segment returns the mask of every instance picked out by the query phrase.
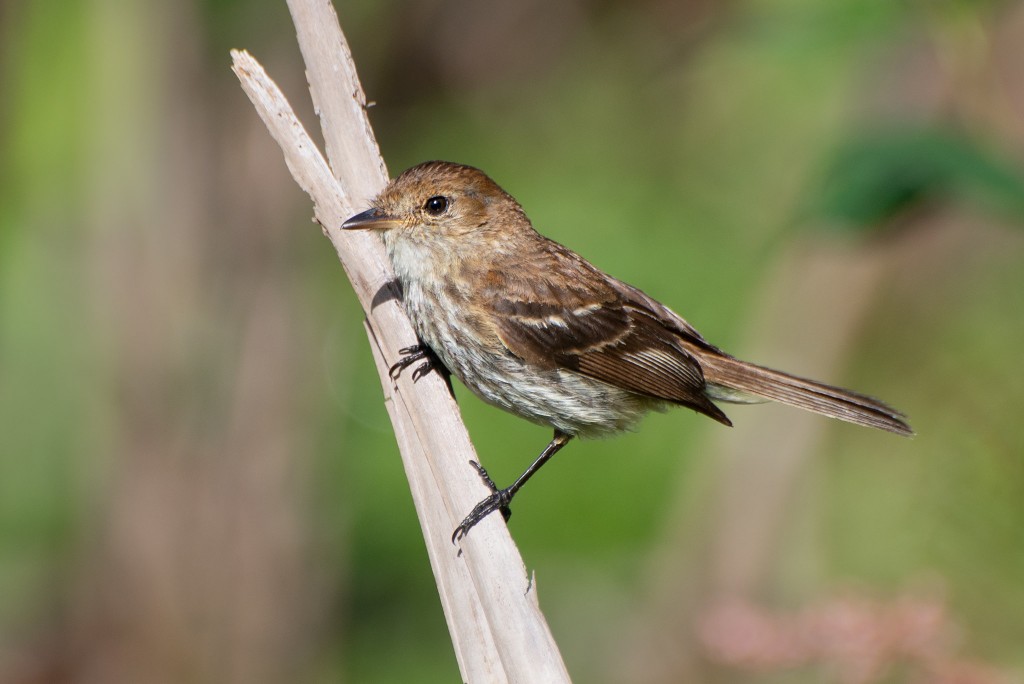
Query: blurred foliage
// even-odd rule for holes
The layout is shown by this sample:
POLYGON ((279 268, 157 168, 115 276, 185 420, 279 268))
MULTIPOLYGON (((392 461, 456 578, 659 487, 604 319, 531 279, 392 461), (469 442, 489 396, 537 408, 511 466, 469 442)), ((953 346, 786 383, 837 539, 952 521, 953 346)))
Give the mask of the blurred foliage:
MULTIPOLYGON (((278 1, 0 3, 0 681, 453 681, 457 670, 354 298, 281 159, 228 70, 227 48, 247 48, 269 68, 312 131, 317 130, 286 5, 278 1)), ((1024 379, 1016 370, 1024 324, 1015 294, 1024 288, 1021 83, 1024 2, 791 0, 483 4, 457 0, 400 3, 365 0, 337 5, 370 101, 376 133, 393 174, 426 158, 444 158, 480 166, 522 202, 537 228, 680 311, 712 341, 741 355, 779 332, 753 326, 781 265, 817 249, 842 251, 852 261, 882 259, 878 289, 829 380, 875 393, 907 411, 920 436, 907 441, 829 423, 786 511, 786 525, 753 598, 794 610, 852 584, 894 600, 923 581, 940 586, 963 634, 961 654, 1006 672, 1024 673, 1024 557, 1021 552, 1024 379)), ((701 536, 721 535, 715 425, 678 410, 649 418, 636 434, 571 445, 518 499, 510 526, 537 581, 541 601, 576 681, 837 681, 828 667, 757 673, 710 662, 692 637, 700 610, 672 592, 708 586, 701 536)), ((512 480, 546 443, 547 431, 495 411, 455 387, 470 431, 496 481, 512 480)), ((728 409, 740 430, 757 407, 728 409)), ((828 340, 808 338, 807 354, 828 340)))
POLYGON ((1024 177, 1015 163, 997 157, 969 139, 946 130, 905 130, 901 131, 876 131, 845 141, 825 175, 824 183, 813 199, 819 205, 811 212, 854 229, 876 228, 907 209, 923 203, 933 204, 952 200, 966 203, 977 202, 982 210, 1001 212, 1018 225, 1024 218, 1024 177))

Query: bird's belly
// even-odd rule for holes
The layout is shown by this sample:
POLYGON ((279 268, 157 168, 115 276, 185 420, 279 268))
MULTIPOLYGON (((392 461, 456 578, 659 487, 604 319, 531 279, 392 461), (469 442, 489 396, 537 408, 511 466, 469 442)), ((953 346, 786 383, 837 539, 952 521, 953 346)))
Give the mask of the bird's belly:
POLYGON ((467 387, 486 402, 536 423, 549 426, 573 436, 592 437, 607 435, 629 429, 649 410, 661 407, 661 402, 567 370, 536 368, 503 349, 497 354, 469 346, 457 348, 455 340, 441 340, 431 346, 448 369, 467 387))
POLYGON ((597 437, 624 431, 634 426, 645 413, 653 408, 658 408, 660 403, 629 391, 565 370, 530 369, 518 359, 498 364, 505 369, 499 373, 480 372, 456 374, 462 382, 485 401, 531 421, 550 426, 572 436, 597 437))

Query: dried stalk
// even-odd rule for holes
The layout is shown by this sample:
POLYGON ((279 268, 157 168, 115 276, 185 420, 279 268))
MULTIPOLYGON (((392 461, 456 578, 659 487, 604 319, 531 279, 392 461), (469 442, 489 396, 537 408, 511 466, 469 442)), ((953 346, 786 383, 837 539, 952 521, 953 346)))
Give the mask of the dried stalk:
POLYGON ((313 102, 321 119, 330 167, 292 111, 291 107, 260 65, 246 52, 232 51, 233 69, 269 130, 281 147, 292 176, 314 201, 315 217, 331 240, 367 315, 366 327, 429 555, 463 679, 468 682, 569 682, 568 674, 536 599, 536 584, 528 577, 522 560, 500 516, 489 516, 461 544, 462 553, 452 545, 449 537, 463 515, 488 493, 467 461, 476 456, 446 384, 432 373, 413 384, 409 372, 393 383, 388 374, 389 365, 399 357, 398 349, 416 342, 415 334, 395 297, 392 276, 379 240, 370 234, 341 232, 340 224, 359 209, 387 183, 387 174, 365 112, 365 98, 332 5, 325 0, 288 0, 306 65, 313 102))

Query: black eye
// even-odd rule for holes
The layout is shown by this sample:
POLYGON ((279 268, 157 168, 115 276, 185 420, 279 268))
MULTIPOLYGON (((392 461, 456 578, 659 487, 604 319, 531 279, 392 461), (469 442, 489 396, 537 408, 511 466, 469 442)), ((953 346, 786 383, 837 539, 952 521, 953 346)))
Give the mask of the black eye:
POLYGON ((426 201, 424 208, 428 214, 436 216, 440 215, 446 211, 449 205, 449 200, 443 196, 433 196, 426 201))

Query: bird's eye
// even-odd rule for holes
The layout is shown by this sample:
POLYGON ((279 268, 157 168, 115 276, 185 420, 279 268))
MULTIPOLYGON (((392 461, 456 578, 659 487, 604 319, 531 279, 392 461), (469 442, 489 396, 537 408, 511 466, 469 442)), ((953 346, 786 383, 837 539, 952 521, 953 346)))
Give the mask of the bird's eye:
POLYGON ((436 216, 443 214, 447 209, 449 205, 449 200, 443 196, 433 196, 428 199, 424 205, 425 211, 430 214, 436 216))

